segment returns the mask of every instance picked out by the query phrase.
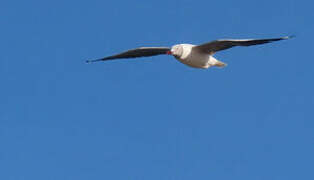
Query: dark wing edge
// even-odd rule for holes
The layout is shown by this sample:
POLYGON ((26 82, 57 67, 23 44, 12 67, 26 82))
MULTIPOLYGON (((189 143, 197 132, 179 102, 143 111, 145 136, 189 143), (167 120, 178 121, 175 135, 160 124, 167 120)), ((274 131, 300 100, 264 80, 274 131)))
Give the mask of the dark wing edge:
POLYGON ((223 50, 228 49, 235 46, 245 46, 258 45, 272 42, 276 41, 285 40, 295 37, 294 35, 290 36, 287 36, 279 38, 261 39, 238 39, 240 40, 234 39, 226 39, 211 41, 212 42, 202 44, 194 47, 196 49, 210 54, 223 50))
POLYGON ((92 60, 87 60, 86 63, 90 63, 99 61, 103 61, 117 59, 131 58, 144 57, 160 55, 165 54, 169 51, 170 51, 170 48, 168 47, 139 47, 141 48, 132 49, 118 54, 106 57, 100 59, 92 60))

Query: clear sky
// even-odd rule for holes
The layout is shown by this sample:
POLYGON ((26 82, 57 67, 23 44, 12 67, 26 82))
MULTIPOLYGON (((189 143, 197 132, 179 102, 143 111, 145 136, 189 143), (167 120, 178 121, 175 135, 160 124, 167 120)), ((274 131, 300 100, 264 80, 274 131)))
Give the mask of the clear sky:
POLYGON ((305 0, 239 0, 235 1, 219 0, 183 0, 179 1, 159 0, 132 1, 120 0, 100 0, 78 1, 2 0, 0 4, 0 50, 0 86, 0 180, 7 180, 166 180, 279 180, 314 179, 314 68, 313 41, 314 23, 313 2, 305 0), (85 64, 85 59, 98 58, 141 46, 170 46, 177 43, 202 43, 221 38, 268 38, 292 35, 297 35, 294 39, 253 47, 239 47, 218 53, 215 57, 229 64, 225 69, 212 68, 205 70, 187 67, 170 56, 159 56, 130 60, 110 61, 103 63, 85 64))

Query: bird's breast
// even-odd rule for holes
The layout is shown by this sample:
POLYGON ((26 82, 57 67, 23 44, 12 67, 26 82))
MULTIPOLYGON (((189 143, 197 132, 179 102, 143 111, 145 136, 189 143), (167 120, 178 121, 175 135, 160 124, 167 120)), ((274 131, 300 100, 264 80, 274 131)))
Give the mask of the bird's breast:
POLYGON ((184 48, 182 55, 180 57, 176 57, 176 59, 177 59, 184 64, 185 64, 192 67, 197 68, 207 68, 209 67, 209 63, 208 63, 210 58, 209 54, 203 53, 201 53, 192 49, 193 46, 189 48, 184 48))

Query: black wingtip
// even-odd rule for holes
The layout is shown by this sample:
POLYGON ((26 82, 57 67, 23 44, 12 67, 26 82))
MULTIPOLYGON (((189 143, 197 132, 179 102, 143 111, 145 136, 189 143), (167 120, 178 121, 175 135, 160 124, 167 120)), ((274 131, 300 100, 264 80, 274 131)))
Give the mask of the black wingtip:
POLYGON ((103 61, 103 59, 97 59, 95 60, 88 60, 84 61, 87 63, 85 64, 88 64, 99 61, 103 61))

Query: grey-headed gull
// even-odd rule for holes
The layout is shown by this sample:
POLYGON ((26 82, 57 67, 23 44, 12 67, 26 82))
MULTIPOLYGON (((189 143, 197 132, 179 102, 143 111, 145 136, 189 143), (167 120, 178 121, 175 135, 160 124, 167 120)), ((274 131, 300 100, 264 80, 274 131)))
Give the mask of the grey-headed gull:
POLYGON ((228 39, 216 40, 206 43, 200 45, 186 44, 178 44, 171 47, 142 47, 125 51, 121 53, 99 59, 85 61, 88 63, 100 61, 112 60, 117 59, 132 58, 152 56, 159 55, 165 55, 165 54, 174 56, 178 60, 182 63, 195 68, 201 68, 206 69, 213 66, 220 67, 225 67, 226 64, 214 58, 213 55, 218 51, 224 50, 236 46, 247 46, 263 44, 272 42, 277 41, 284 40, 294 37, 292 36, 285 36, 287 37, 264 39, 228 39))

